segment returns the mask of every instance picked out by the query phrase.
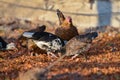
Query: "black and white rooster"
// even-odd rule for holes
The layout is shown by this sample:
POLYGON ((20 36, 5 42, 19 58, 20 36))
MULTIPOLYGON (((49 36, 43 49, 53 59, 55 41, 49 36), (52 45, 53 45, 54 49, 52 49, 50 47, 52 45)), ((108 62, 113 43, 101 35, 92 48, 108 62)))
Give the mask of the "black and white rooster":
POLYGON ((7 43, 1 36, 0 38, 0 51, 7 50, 14 50, 15 49, 16 50, 17 49, 15 43, 11 42, 12 43, 7 43))
POLYGON ((53 53, 58 53, 64 45, 65 45, 63 40, 57 36, 51 33, 45 32, 41 31, 43 32, 25 32, 24 31, 23 36, 29 38, 27 39, 32 39, 35 44, 41 49, 45 50, 46 51, 48 55, 52 55, 54 57, 58 57, 53 53))

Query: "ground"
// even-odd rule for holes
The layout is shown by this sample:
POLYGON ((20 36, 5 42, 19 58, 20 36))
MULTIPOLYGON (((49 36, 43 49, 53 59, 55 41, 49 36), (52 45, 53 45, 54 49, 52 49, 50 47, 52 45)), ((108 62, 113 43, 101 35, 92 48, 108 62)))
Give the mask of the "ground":
MULTIPOLYGON (((50 69, 46 75, 46 78, 49 80, 120 80, 120 32, 112 31, 107 31, 107 29, 106 28, 106 32, 100 32, 98 37, 94 40, 93 41, 92 45, 89 51, 85 52, 86 53, 88 58, 87 61, 85 59, 82 54, 73 60, 71 60, 71 57, 66 57, 50 69)), ((36 67, 43 68, 45 68, 57 60, 57 59, 47 56, 47 54, 40 54, 36 56, 30 56, 27 51, 25 47, 24 49, 22 46, 17 45, 18 49, 17 51, 0 51, 0 80, 17 80, 18 77, 20 72, 26 71, 36 67)), ((13 41, 17 44, 19 43, 17 39, 22 33, 24 31, 29 30, 36 27, 38 23, 42 25, 43 23, 39 21, 29 22, 26 23, 18 19, 12 18, 0 18, 0 36, 1 36, 8 41, 8 42, 13 41), (7 28, 7 33, 6 31, 7 28)), ((54 30, 54 27, 48 27, 47 29, 49 32, 54 30)), ((48 26, 52 26, 53 25, 48 25, 48 22, 44 23, 48 26)))

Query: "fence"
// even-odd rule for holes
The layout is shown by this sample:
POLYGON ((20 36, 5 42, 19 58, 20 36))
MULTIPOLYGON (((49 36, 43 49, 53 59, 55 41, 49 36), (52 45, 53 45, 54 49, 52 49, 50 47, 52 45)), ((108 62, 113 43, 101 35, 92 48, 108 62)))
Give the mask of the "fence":
POLYGON ((120 27, 120 0, 75 0, 77 1, 71 0, 0 0, 0 16, 10 16, 22 18, 36 18, 36 17, 42 20, 46 20, 49 21, 54 22, 58 21, 58 19, 56 15, 56 9, 60 9, 66 16, 72 16, 73 20, 73 23, 79 28, 83 28, 83 29, 87 27, 95 26, 99 26, 110 25, 116 27, 120 27))

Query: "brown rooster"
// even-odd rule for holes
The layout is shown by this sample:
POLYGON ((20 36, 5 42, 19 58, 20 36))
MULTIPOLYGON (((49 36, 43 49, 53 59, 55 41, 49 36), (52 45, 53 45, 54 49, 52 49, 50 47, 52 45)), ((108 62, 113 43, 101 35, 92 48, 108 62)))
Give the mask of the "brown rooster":
POLYGON ((73 19, 69 16, 65 18, 61 11, 57 9, 57 14, 59 19, 59 23, 60 27, 59 27, 55 30, 55 34, 64 40, 69 40, 75 36, 79 34, 78 33, 77 28, 73 25, 72 20, 73 19))
POLYGON ((74 37, 66 43, 66 44, 61 50, 61 52, 64 56, 61 57, 65 58, 63 57, 66 56, 72 56, 72 59, 76 58, 79 54, 83 54, 85 57, 86 59, 86 56, 84 52, 89 50, 91 46, 92 40, 96 38, 98 35, 98 33, 96 32, 90 32, 92 33, 88 33, 81 35, 79 35, 74 37))

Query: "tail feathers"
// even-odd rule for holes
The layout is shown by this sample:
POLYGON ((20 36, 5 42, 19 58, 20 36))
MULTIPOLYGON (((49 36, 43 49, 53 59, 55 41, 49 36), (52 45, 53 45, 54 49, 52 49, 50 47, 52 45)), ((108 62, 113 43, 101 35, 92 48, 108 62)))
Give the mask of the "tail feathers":
POLYGON ((93 40, 94 39, 98 36, 98 33, 96 32, 92 32, 87 34, 86 34, 88 38, 89 39, 93 40))
POLYGON ((23 35, 24 37, 31 38, 33 37, 34 32, 24 32, 23 35))
POLYGON ((40 26, 39 26, 36 28, 28 31, 31 32, 44 32, 46 30, 46 26, 44 25, 40 26))
POLYGON ((98 34, 97 32, 92 32, 92 37, 95 38, 99 35, 98 34))
POLYGON ((84 36, 87 37, 86 40, 86 42, 90 43, 89 42, 91 43, 93 39, 95 39, 98 35, 98 33, 96 32, 91 32, 93 33, 88 33, 84 36))
POLYGON ((57 10, 56 9, 59 20, 59 24, 61 25, 65 19, 65 18, 62 12, 58 9, 57 10))

